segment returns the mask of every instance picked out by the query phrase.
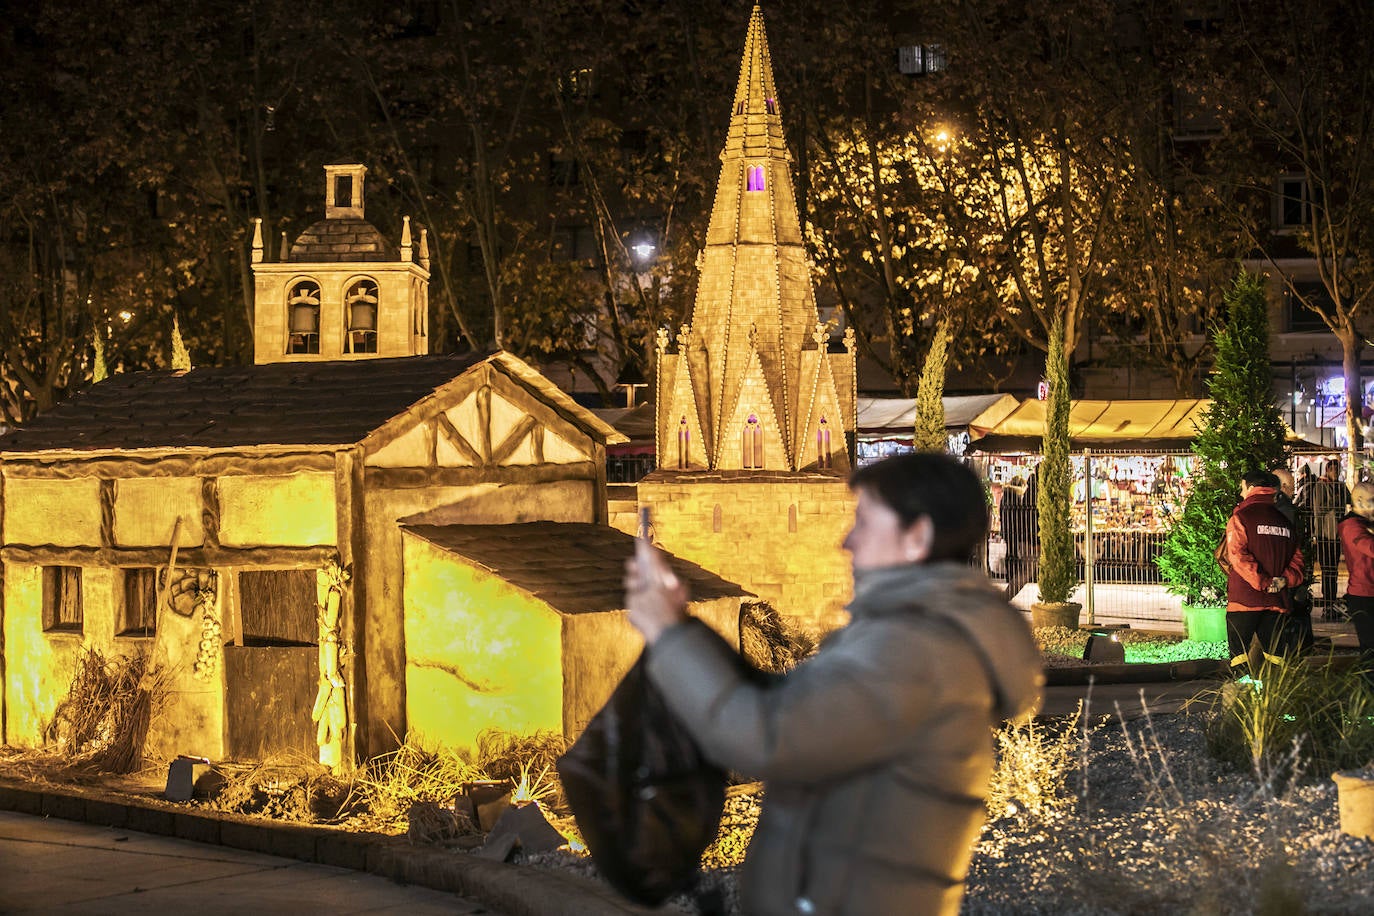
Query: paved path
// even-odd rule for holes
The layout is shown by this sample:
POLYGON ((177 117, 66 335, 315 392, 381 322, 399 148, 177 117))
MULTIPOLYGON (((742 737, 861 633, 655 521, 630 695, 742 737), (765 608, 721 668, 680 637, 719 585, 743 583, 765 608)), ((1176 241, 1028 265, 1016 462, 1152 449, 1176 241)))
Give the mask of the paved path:
POLYGON ((466 916, 498 913, 471 900, 419 886, 405 886, 355 871, 135 832, 0 811, 0 913, 88 914, 181 913, 191 916, 294 914, 388 914, 466 916))

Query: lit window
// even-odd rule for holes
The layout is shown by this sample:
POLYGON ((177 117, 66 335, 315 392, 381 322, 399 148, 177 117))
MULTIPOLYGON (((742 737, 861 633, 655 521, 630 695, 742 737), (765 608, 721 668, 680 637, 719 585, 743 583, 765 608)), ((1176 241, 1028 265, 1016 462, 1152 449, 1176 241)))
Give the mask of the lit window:
POLYGON ((567 99, 571 101, 586 101, 593 98, 593 70, 589 68, 576 68, 568 71, 565 76, 560 82, 560 87, 567 99))
POLYGON ((832 460, 830 432, 826 418, 821 416, 817 433, 818 467, 822 469, 829 469, 832 465, 832 460))
POLYGON ((898 68, 900 73, 907 75, 924 75, 946 70, 946 56, 942 45, 937 44, 903 46, 898 49, 898 68))
POLYGON ((742 434, 742 468, 749 469, 763 468, 763 444, 762 431, 757 415, 750 414, 742 434))
POLYGON ((747 191, 761 191, 765 190, 765 185, 764 170, 763 166, 748 166, 747 191))
POLYGON ((81 633, 83 625, 82 581, 80 567, 60 566, 49 566, 42 569, 42 596, 43 630, 81 633))
POLYGON ((682 416, 679 423, 677 439, 678 447, 677 459, 679 470, 688 468, 690 449, 690 431, 686 417, 682 416))
POLYGON ((355 282, 349 289, 345 297, 345 308, 348 321, 347 352, 354 353, 378 353, 377 331, 378 289, 376 282, 370 279, 365 278, 355 282))
POLYGON ((300 281, 292 287, 287 300, 289 328, 287 343, 287 354, 319 354, 320 286, 312 281, 300 281))
POLYGON ((776 100, 772 98, 765 99, 766 112, 770 114, 778 114, 776 100))

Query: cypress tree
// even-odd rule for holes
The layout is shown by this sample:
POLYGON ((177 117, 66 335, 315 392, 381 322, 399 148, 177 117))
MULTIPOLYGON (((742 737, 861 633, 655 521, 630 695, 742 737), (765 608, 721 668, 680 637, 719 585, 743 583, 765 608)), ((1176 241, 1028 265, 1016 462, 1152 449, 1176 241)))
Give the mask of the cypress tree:
POLYGON ((171 369, 187 371, 192 368, 191 360, 180 331, 178 318, 174 313, 174 320, 172 332, 172 344, 171 369))
POLYGON ((1239 498, 1239 481, 1246 472, 1278 467, 1285 458, 1286 431, 1273 397, 1269 357, 1270 337, 1267 300, 1260 277, 1242 271, 1226 295, 1226 324, 1215 333, 1216 361, 1206 384, 1211 404, 1202 417, 1204 425, 1193 444, 1195 458, 1190 490, 1181 514, 1170 531, 1157 564, 1170 592, 1181 595, 1189 605, 1216 605, 1225 603, 1226 576, 1214 560, 1214 552, 1224 535, 1226 523, 1239 498))
POLYGON ((94 338, 93 379, 93 383, 99 383, 108 377, 108 368, 106 360, 104 341, 99 329, 97 329, 94 338))
POLYGON ((1037 510, 1039 518, 1040 559, 1038 585, 1040 603, 1051 604, 1068 602, 1077 584, 1075 553, 1071 524, 1072 472, 1069 453, 1070 447, 1068 429, 1070 398, 1062 316, 1056 316, 1050 331, 1046 363, 1046 378, 1048 389, 1045 424, 1042 442, 1042 460, 1036 472, 1038 481, 1037 510))
POLYGON ((946 452, 948 444, 943 398, 950 327, 948 318, 944 318, 938 324, 920 374, 915 410, 914 445, 917 452, 946 452))

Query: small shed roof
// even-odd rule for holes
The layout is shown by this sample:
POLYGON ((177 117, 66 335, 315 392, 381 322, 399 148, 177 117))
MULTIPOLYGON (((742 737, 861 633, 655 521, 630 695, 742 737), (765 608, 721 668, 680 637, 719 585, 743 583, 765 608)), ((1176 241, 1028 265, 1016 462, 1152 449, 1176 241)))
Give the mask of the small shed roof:
POLYGON ((622 437, 529 366, 507 353, 490 353, 310 362, 288 362, 242 367, 152 371, 114 375, 76 395, 28 423, 0 437, 0 454, 37 452, 261 446, 324 446, 353 444, 479 364, 489 363, 550 404, 561 416, 604 442, 620 442, 622 437))
MULTIPOLYGON (((498 525, 402 525, 404 530, 465 561, 503 579, 543 601, 559 612, 572 614, 625 610, 623 579, 626 560, 634 554, 634 538, 612 527, 587 523, 541 522, 498 525)), ((752 597, 751 593, 689 561, 669 555, 670 566, 687 584, 692 598, 702 600, 726 597, 752 597)))
MULTIPOLYGON (((910 436, 915 426, 915 398, 858 397, 858 430, 860 434, 880 434, 888 432, 910 436)), ((990 427, 1016 408, 1018 403, 1014 396, 1007 394, 983 394, 985 395, 949 396, 943 398, 946 426, 950 428, 963 428, 975 423, 990 427)))
MULTIPOLYGON (((1070 407, 1069 432, 1072 447, 1133 448, 1187 448, 1204 424, 1203 415, 1212 403, 1207 399, 1178 399, 1174 400, 1073 400, 1070 407)), ((995 423, 984 425, 976 423, 970 427, 971 449, 983 451, 1034 451, 1041 447, 1046 414, 1046 402, 1028 398, 995 423)))

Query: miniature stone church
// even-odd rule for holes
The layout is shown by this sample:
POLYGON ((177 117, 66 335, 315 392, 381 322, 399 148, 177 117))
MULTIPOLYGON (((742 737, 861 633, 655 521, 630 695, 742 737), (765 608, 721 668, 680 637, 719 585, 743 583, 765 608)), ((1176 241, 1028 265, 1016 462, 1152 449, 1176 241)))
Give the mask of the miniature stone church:
POLYGON ((651 509, 656 540, 666 548, 752 590, 807 627, 826 630, 841 622, 850 574, 839 544, 851 520, 853 503, 845 481, 851 465, 850 442, 856 423, 856 362, 852 333, 846 335, 841 352, 830 352, 828 328, 820 324, 801 229, 761 8, 752 11, 705 247, 698 256, 699 284, 691 320, 673 335, 665 329, 657 337, 656 471, 639 483, 638 501, 651 509))

